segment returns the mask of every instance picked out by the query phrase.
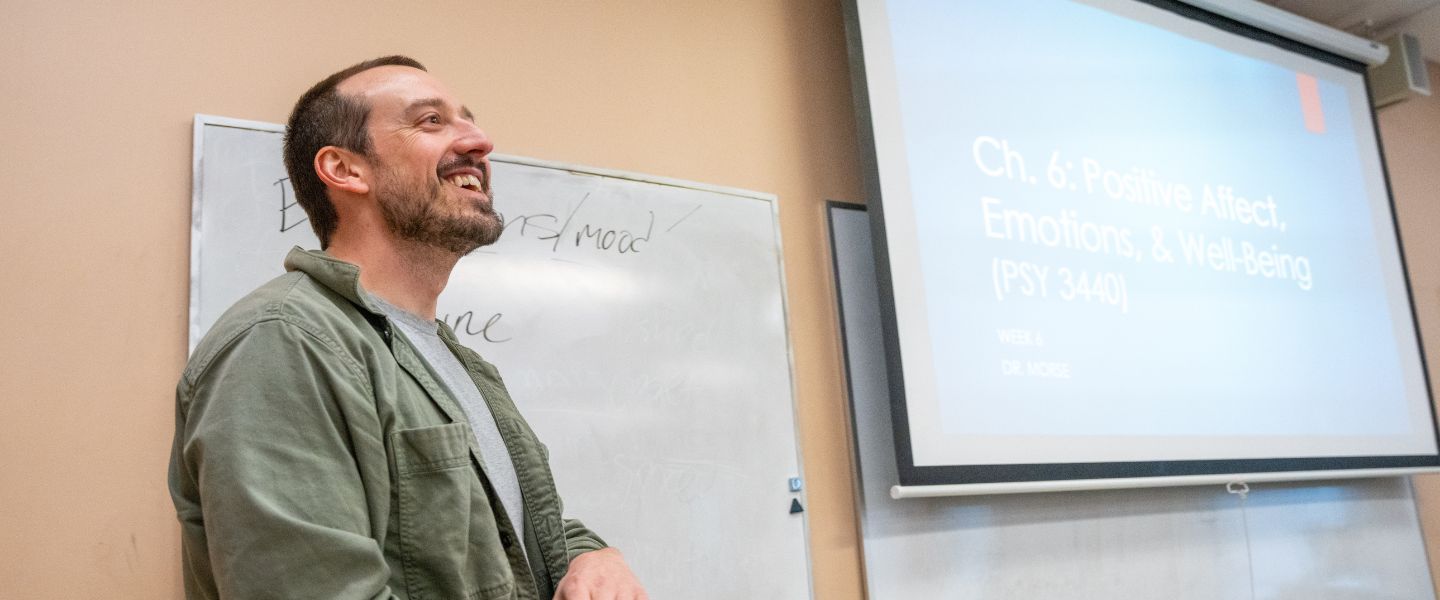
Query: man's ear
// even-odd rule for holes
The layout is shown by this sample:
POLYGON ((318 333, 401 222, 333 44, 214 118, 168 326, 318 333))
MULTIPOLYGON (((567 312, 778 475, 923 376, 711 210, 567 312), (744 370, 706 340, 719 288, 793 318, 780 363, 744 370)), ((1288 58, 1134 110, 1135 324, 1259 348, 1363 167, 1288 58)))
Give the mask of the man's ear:
POLYGON ((327 187, 355 194, 365 194, 369 192, 369 180, 370 172, 368 162, 354 152, 334 146, 325 146, 318 151, 314 160, 314 170, 327 187))

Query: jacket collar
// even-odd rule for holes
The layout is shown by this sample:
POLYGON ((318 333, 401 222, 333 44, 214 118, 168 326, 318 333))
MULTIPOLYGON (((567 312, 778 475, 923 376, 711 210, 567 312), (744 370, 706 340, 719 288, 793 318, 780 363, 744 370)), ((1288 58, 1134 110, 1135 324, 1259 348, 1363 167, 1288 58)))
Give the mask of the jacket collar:
MULTIPOLYGON (((432 375, 425 361, 409 343, 392 341, 404 337, 391 335, 392 328, 389 316, 384 313, 359 283, 360 269, 357 265, 343 261, 318 250, 306 250, 294 246, 287 256, 284 263, 287 271, 299 271, 368 312, 391 350, 398 364, 415 379, 452 422, 468 422, 464 412, 432 375)), ((456 344, 453 332, 442 323, 441 335, 451 342, 456 344)), ((472 444, 472 452, 479 452, 472 444)))
POLYGON ((342 296, 373 314, 383 316, 383 312, 372 302, 371 297, 360 285, 360 270, 358 266, 335 258, 320 250, 305 250, 297 246, 291 249, 284 261, 286 271, 300 271, 306 274, 327 288, 342 296))

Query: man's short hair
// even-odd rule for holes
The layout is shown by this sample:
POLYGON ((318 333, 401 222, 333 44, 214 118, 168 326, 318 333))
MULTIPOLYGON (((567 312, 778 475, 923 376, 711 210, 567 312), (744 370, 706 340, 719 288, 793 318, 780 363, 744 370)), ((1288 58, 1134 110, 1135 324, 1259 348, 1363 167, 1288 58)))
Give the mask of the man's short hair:
POLYGON ((337 92, 338 85, 355 74, 377 67, 394 65, 410 67, 424 71, 425 67, 414 59, 399 55, 391 55, 361 62, 330 75, 313 86, 300 97, 290 115, 285 133, 283 154, 285 166, 298 202, 306 213, 322 249, 327 248, 339 221, 333 202, 328 198, 327 188, 314 169, 314 159, 320 148, 334 145, 369 157, 370 139, 366 128, 370 107, 365 100, 337 92))

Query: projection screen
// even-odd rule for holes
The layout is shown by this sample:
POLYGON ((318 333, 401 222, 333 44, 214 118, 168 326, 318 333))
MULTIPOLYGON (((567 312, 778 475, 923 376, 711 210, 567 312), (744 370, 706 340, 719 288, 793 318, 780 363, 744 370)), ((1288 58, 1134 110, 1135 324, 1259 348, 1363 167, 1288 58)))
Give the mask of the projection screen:
POLYGON ((907 486, 1116 479, 1146 486, 1147 478, 1415 469, 1440 465, 1430 394, 1363 65, 1176 2, 1120 0, 860 0, 851 7, 849 27, 861 137, 871 151, 871 217, 885 318, 900 484, 907 486))

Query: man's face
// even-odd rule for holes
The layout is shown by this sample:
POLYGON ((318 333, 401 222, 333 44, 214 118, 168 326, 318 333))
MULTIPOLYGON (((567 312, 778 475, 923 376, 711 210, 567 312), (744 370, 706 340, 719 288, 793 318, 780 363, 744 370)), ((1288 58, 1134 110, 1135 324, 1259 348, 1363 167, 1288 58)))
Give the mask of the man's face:
POLYGON ((371 106, 367 126, 370 138, 369 160, 374 168, 372 189, 388 227, 399 238, 432 246, 462 255, 497 240, 504 226, 501 217, 493 210, 488 157, 494 146, 474 121, 472 114, 439 82, 424 71, 400 66, 387 66, 363 71, 340 84, 338 92, 358 95, 371 106))

